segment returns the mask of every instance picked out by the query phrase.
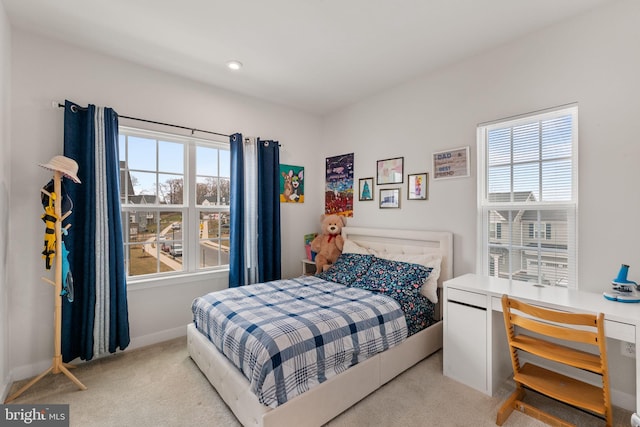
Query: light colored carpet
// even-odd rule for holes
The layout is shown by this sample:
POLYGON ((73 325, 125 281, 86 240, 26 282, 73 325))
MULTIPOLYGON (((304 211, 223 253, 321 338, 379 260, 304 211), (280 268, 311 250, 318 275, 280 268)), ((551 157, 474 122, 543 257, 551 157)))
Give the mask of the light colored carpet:
MULTIPOLYGON (((65 403, 70 404, 70 426, 134 426, 138 427, 177 426, 240 426, 237 420, 190 358, 186 349, 186 337, 173 340, 140 349, 120 353, 80 365, 72 373, 89 388, 82 392, 62 374, 48 375, 29 389, 12 403, 52 404, 65 403)), ((326 427, 371 426, 495 426, 495 415, 504 398, 511 392, 512 385, 506 382, 495 397, 489 397, 442 375, 442 350, 410 369, 328 423, 326 427)), ((603 421, 535 395, 528 393, 529 401, 543 404, 550 411, 582 427, 603 426, 603 421)), ((535 427, 545 425, 521 413, 514 411, 504 426, 535 427)), ((630 412, 614 408, 615 426, 629 426, 630 412)), ((27 380, 13 383, 11 394, 24 384, 27 380)))

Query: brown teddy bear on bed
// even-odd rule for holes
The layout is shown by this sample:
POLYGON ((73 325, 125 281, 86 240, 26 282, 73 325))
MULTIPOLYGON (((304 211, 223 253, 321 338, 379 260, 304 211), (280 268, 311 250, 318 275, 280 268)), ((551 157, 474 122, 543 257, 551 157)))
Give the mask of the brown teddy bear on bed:
POLYGON ((316 252, 315 262, 316 266, 316 274, 325 270, 325 266, 329 266, 335 262, 342 252, 344 241, 341 235, 342 228, 346 225, 345 220, 342 216, 336 215, 323 215, 321 217, 321 233, 311 243, 311 250, 316 252))

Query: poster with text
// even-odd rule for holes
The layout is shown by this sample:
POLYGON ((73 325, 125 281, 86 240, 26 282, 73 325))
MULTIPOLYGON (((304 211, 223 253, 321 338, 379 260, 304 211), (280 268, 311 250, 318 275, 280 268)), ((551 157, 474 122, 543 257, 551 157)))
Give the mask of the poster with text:
POLYGON ((455 149, 433 153, 433 178, 437 180, 442 179, 464 177, 469 177, 469 146, 455 149))
POLYGON ((354 153, 342 155, 326 158, 326 177, 325 200, 325 214, 335 214, 347 217, 353 217, 353 179, 354 153))

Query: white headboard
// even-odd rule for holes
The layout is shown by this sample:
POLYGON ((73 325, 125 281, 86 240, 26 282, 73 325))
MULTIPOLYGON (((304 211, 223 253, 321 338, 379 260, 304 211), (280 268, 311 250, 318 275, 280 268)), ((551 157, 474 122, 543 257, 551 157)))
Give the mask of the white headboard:
POLYGON ((352 227, 343 227, 342 236, 364 247, 393 254, 437 254, 442 256, 441 271, 437 286, 442 287, 443 282, 453 277, 453 233, 444 231, 412 230, 384 229, 352 227))

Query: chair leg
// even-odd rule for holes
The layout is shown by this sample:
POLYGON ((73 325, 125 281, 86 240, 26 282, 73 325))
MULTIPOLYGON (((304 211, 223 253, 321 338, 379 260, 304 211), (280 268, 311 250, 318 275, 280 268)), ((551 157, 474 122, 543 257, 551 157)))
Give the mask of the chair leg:
POLYGON ((509 396, 498 411, 496 419, 496 424, 501 427, 503 424, 513 411, 515 409, 515 403, 520 400, 524 397, 524 389, 518 386, 516 390, 509 396))
POLYGON ((613 418, 612 407, 609 405, 606 409, 606 413, 605 417, 606 421, 606 427, 612 427, 613 425, 613 418))

